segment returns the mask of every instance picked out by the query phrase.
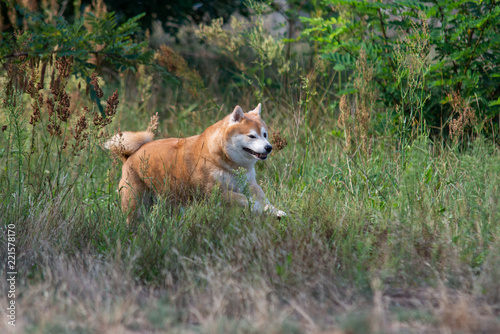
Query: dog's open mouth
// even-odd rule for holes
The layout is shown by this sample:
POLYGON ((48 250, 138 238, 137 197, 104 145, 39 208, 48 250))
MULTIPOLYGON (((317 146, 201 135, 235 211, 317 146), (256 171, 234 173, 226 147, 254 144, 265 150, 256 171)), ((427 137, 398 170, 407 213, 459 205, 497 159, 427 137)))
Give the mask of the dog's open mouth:
POLYGON ((260 160, 264 160, 267 159, 268 153, 258 153, 248 148, 245 147, 242 149, 251 154, 255 157, 260 160))

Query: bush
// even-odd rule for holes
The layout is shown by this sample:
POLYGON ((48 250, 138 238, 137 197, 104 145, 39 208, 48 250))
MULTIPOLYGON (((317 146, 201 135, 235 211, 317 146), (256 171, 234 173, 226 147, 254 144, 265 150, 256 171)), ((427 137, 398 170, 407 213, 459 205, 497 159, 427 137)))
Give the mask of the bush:
MULTIPOLYGON (((409 63, 396 58, 403 39, 406 46, 414 50, 419 49, 417 55, 421 61, 430 65, 422 80, 426 100, 422 115, 415 114, 417 121, 424 120, 427 124, 443 132, 453 117, 458 117, 453 110, 451 101, 453 95, 458 96, 468 105, 472 106, 482 123, 498 119, 500 108, 500 75, 498 75, 500 60, 500 8, 495 1, 466 1, 436 0, 431 3, 425 3, 416 1, 372 2, 345 0, 328 0, 323 2, 322 9, 317 17, 301 18, 308 28, 303 31, 302 37, 318 43, 321 56, 334 63, 337 71, 352 75, 361 50, 365 50, 368 56, 368 61, 374 69, 374 79, 379 91, 379 97, 385 106, 400 106, 409 115, 412 110, 407 110, 401 88, 412 84, 409 80, 415 58, 409 63), (423 38, 427 40, 426 44, 418 44, 423 38), (398 68, 402 63, 404 68, 398 68)), ((339 95, 356 91, 350 83, 339 89, 339 95)), ((410 52, 403 51, 408 57, 412 57, 410 52)))

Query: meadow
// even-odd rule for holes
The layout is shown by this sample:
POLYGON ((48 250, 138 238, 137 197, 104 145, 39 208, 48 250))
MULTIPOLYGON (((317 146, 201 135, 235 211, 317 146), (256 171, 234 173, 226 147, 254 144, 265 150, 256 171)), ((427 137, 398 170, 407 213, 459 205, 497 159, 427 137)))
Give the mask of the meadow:
MULTIPOLYGON (((15 230, 16 276, 16 327, 7 324, 7 256, 2 256, 0 332, 21 333, 500 333, 500 158, 498 142, 498 114, 489 117, 485 105, 451 92, 446 103, 452 111, 439 129, 424 117, 431 101, 427 79, 433 65, 430 56, 428 26, 413 25, 415 39, 399 39, 400 47, 391 51, 400 105, 387 104, 376 86, 377 70, 370 61, 370 50, 360 51, 351 71, 340 72, 326 58, 308 54, 314 42, 294 44, 291 58, 287 58, 287 45, 266 32, 258 18, 251 27, 234 20, 229 31, 219 22, 185 29, 179 48, 160 46, 152 59, 169 73, 167 80, 144 62, 133 69, 106 70, 107 63, 88 57, 95 66, 87 80, 78 71, 78 54, 51 54, 46 58, 15 58, 2 74, 2 100, 0 116, 0 219, 2 254, 8 242, 7 230, 15 230), (145 130, 158 114, 157 138, 192 136, 224 117, 238 104, 247 112, 261 102, 274 149, 267 161, 256 164, 257 179, 272 204, 288 213, 282 220, 223 202, 218 191, 179 205, 170 204, 167 196, 158 196, 149 210, 144 209, 136 227, 127 226, 117 190, 122 163, 101 147, 105 140, 116 132, 145 130)), ((158 32, 150 36, 149 45, 162 42, 167 37, 158 32)))

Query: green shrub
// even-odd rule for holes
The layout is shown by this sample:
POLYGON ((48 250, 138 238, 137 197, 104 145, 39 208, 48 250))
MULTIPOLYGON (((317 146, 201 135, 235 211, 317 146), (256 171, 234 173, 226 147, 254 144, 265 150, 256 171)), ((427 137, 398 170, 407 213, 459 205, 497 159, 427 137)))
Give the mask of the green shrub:
MULTIPOLYGON (((420 107, 422 114, 412 114, 419 122, 425 121, 430 126, 443 131, 451 118, 456 117, 449 97, 453 92, 474 108, 481 123, 497 119, 500 108, 500 78, 498 74, 500 61, 500 8, 495 1, 470 1, 436 0, 429 3, 414 1, 375 2, 344 0, 328 0, 322 3, 322 9, 316 17, 301 18, 308 28, 302 32, 302 37, 317 43, 322 57, 333 62, 337 71, 352 74, 362 49, 368 54, 368 61, 374 69, 374 80, 378 88, 381 101, 390 109, 399 106, 407 115, 411 114, 404 97, 400 93, 400 86, 411 87, 412 83, 407 76, 416 60, 428 63, 428 70, 422 74, 421 87, 425 92, 425 104, 420 107), (397 52, 404 38, 406 46, 411 45, 420 49, 411 63, 398 61, 397 55, 410 55, 404 48, 397 52), (418 43, 424 38, 428 41, 420 48, 418 43)), ((354 88, 351 83, 339 88, 339 94, 352 93, 354 88)))

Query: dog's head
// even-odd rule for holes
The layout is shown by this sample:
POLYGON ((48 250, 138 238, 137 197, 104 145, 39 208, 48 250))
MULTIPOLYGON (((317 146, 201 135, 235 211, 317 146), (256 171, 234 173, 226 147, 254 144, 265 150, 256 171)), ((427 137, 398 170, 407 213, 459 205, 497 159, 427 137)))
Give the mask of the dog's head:
POLYGON ((230 159, 241 166, 248 167, 253 166, 256 161, 262 161, 267 159, 268 154, 272 152, 272 147, 268 140, 269 138, 267 127, 265 123, 260 117, 261 109, 261 103, 255 109, 245 114, 240 106, 236 106, 232 113, 227 116, 227 127, 225 133, 226 151, 230 159))

